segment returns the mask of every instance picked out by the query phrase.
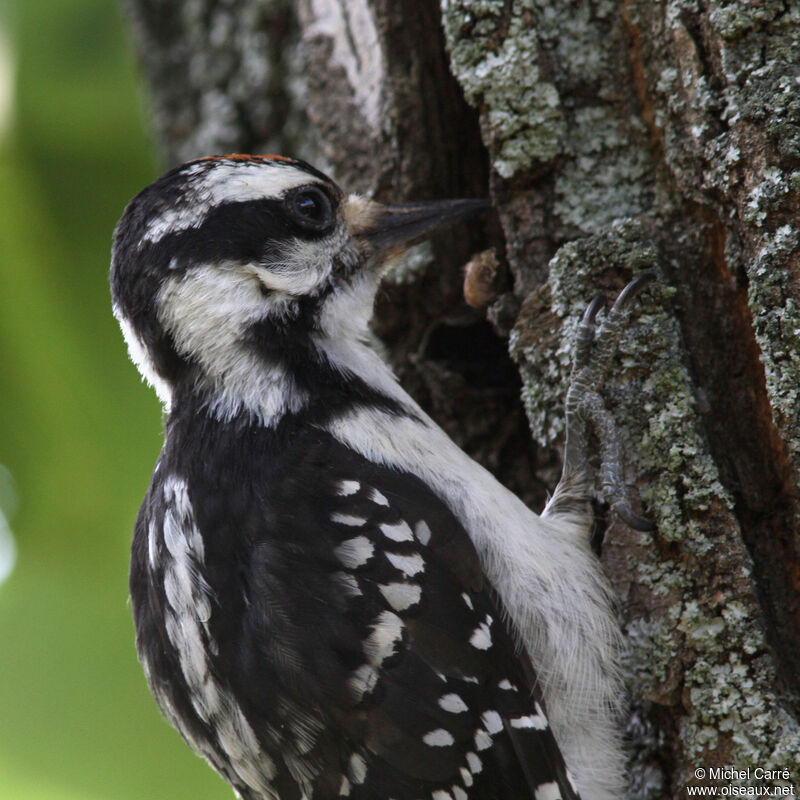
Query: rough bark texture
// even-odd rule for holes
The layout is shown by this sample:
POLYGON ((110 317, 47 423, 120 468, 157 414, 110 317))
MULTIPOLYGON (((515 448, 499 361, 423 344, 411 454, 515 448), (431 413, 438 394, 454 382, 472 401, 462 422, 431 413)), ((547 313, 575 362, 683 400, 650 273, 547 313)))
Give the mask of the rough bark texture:
POLYGON ((280 150, 316 162, 349 188, 393 200, 491 194, 498 212, 485 226, 443 235, 427 248, 418 248, 393 273, 379 301, 376 325, 405 384, 462 445, 527 500, 539 506, 555 478, 571 337, 584 305, 598 289, 611 297, 635 273, 649 269, 660 277, 639 302, 607 395, 622 429, 630 480, 657 532, 637 534, 610 517, 602 527, 602 557, 617 590, 629 646, 625 660, 631 691, 631 798, 679 797, 692 784, 737 782, 695 778, 697 768, 751 768, 750 786, 796 786, 800 780, 800 502, 800 222, 800 6, 791 0, 601 0, 554 3, 541 0, 415 0, 188 0, 129 0, 128 7, 150 92, 154 121, 168 163, 214 152, 280 150), (501 263, 482 311, 463 303, 460 267, 475 251, 493 247, 501 263), (786 780, 757 780, 754 768, 790 771, 786 780))

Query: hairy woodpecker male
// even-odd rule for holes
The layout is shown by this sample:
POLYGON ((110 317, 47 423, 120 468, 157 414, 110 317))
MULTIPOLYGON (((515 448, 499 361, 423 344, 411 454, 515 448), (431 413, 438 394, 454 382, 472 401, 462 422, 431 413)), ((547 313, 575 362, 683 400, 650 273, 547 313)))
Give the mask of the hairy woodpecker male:
MULTIPOLYGON (((600 566, 590 549, 584 434, 577 423, 603 373, 611 346, 593 348, 595 303, 584 318, 568 412, 573 418, 563 480, 540 517, 461 451, 405 392, 371 344, 368 325, 385 255, 443 223, 465 219, 484 204, 469 200, 386 206, 343 191, 307 163, 282 157, 230 155, 200 159, 171 170, 132 200, 115 230, 111 270, 112 303, 133 359, 167 408, 164 445, 134 529, 130 583, 137 647, 150 689, 166 718, 245 800, 361 800, 556 800, 610 800, 621 795, 623 764, 615 715, 619 691, 615 655, 618 634, 600 566)), ((612 309, 607 322, 620 326, 630 287, 612 309)))

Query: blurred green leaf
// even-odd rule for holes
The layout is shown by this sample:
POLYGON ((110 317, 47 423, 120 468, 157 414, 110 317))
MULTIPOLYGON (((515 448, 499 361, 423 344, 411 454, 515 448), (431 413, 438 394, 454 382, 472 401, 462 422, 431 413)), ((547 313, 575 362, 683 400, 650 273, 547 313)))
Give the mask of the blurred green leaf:
POLYGON ((17 566, 0 591, 0 797, 18 800, 166 800, 232 798, 232 793, 159 716, 136 659, 127 593, 127 561, 131 528, 161 442, 161 412, 152 392, 140 383, 110 312, 106 269, 112 228, 127 201, 157 174, 131 54, 118 5, 102 0, 22 0, 0 7, 0 33, 5 35, 17 62, 13 122, 0 146, 0 461, 13 475, 19 507, 9 521, 18 547, 17 566))

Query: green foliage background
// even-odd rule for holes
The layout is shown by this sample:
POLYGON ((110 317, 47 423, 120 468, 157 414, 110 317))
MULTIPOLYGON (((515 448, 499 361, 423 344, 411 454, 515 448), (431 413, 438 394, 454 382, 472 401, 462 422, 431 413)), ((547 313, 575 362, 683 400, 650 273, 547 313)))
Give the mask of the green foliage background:
POLYGON ((159 717, 135 657, 127 589, 127 562, 130 531, 162 439, 160 411, 152 392, 140 383, 110 312, 106 273, 111 231, 127 200, 158 173, 120 8, 107 0, 19 0, 0 6, 0 28, 17 63, 12 121, 0 139, 0 461, 12 474, 19 503, 10 521, 19 551, 15 570, 0 587, 0 797, 4 800, 163 800, 231 798, 232 794, 159 717))

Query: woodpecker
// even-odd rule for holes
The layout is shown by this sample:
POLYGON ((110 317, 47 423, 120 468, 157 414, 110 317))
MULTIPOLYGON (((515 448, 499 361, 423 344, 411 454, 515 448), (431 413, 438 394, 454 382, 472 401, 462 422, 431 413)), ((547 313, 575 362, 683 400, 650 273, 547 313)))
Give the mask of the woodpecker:
MULTIPOLYGON (((589 544, 591 522, 585 462, 584 397, 593 397, 613 347, 594 347, 597 302, 590 306, 581 326, 567 423, 572 425, 562 481, 539 516, 457 447, 402 388, 373 344, 368 321, 387 257, 441 225, 464 220, 485 206, 476 199, 387 206, 358 195, 347 195, 327 176, 302 161, 276 156, 227 155, 199 159, 170 171, 131 200, 115 230, 110 276, 114 310, 135 363, 166 406, 164 441, 133 535, 130 586, 137 649, 150 690, 166 718, 244 800, 521 800, 609 800, 621 796, 624 772, 617 717, 620 688, 615 654, 619 636, 605 579, 589 544)), ((620 328, 633 285, 622 294, 606 319, 620 328)), ((616 504, 633 523, 641 523, 622 499, 616 504)))

